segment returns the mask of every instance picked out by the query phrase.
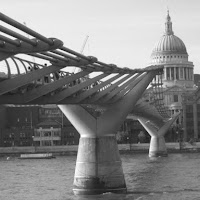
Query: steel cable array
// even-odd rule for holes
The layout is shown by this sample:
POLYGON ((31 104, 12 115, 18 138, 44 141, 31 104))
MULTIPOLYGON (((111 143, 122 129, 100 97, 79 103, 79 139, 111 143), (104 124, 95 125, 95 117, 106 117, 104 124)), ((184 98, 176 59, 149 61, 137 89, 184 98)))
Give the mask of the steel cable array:
POLYGON ((165 106, 164 101, 164 96, 163 89, 162 85, 163 87, 162 77, 162 73, 161 73, 157 75, 152 82, 152 95, 151 97, 152 103, 156 108, 161 116, 164 118, 170 118, 169 111, 167 107, 165 106))
POLYGON ((86 56, 71 49, 65 46, 61 40, 54 38, 48 38, 42 35, 22 24, 1 13, 0 14, 0 20, 21 32, 19 33, 1 25, 0 30, 4 35, 0 35, 0 61, 5 63, 3 65, 7 67, 7 73, 4 77, 0 76, 0 104, 6 103, 25 104, 55 104, 59 103, 78 104, 94 104, 105 105, 118 101, 128 94, 147 73, 153 71, 160 73, 163 69, 162 65, 149 66, 145 68, 131 69, 126 67, 122 68, 114 64, 108 64, 98 60, 95 56, 86 56), (76 74, 63 71, 64 67, 79 67, 82 71, 75 73, 76 74), (91 78, 88 76, 95 71, 101 74, 91 78), (25 59, 17 55, 24 55, 29 57, 29 59, 25 59), (12 72, 14 66, 15 66, 17 73, 12 72), (36 62, 35 59, 39 59, 41 63, 36 62), (25 37, 26 34, 34 38, 25 37), (12 58, 12 65, 8 62, 12 58), (34 62, 30 60, 34 57, 34 62), (49 63, 47 66, 44 62, 49 63))

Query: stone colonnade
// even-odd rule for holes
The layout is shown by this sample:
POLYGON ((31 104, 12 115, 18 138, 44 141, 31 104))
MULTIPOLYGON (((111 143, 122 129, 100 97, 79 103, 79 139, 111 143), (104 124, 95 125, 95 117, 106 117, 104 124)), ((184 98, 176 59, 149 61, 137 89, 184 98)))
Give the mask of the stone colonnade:
POLYGON ((191 67, 179 67, 175 66, 177 67, 169 66, 171 67, 165 67, 164 70, 164 76, 165 74, 164 80, 188 80, 192 81, 194 79, 193 74, 193 68, 191 67))

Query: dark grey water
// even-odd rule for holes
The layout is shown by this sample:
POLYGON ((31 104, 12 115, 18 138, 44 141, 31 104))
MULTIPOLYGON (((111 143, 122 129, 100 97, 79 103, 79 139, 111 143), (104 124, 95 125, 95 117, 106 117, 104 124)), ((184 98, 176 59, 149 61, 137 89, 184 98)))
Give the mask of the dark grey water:
POLYGON ((132 200, 134 199, 141 200, 195 200, 200 199, 200 153, 189 153, 187 154, 171 154, 167 157, 154 159, 149 159, 146 154, 137 154, 121 155, 128 192, 127 194, 109 194, 85 197, 73 196, 72 188, 76 156, 59 156, 55 159, 45 160, 22 160, 15 158, 10 158, 10 160, 6 160, 6 158, 0 158, 0 200, 80 200, 84 199, 99 200, 132 200))

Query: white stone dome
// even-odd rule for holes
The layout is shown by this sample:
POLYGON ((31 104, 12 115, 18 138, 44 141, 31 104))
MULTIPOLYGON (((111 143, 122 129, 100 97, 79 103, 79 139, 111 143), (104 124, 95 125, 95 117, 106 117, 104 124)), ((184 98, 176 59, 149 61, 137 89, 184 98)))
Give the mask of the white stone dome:
POLYGON ((168 12, 168 14, 166 18, 165 27, 165 31, 164 35, 163 35, 155 46, 154 47, 151 56, 163 55, 174 54, 184 54, 188 55, 187 52, 186 47, 182 40, 178 37, 174 35, 172 28, 172 24, 171 19, 168 12))
POLYGON ((181 39, 174 35, 163 35, 153 49, 152 54, 154 55, 161 54, 159 55, 168 54, 187 54, 187 51, 185 45, 181 39))

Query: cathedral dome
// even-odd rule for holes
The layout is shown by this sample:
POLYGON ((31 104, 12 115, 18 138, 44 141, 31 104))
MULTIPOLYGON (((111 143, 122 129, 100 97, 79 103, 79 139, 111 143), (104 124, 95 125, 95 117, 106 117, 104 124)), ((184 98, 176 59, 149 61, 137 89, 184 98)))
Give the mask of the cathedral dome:
POLYGON ((174 35, 172 28, 172 24, 171 19, 168 12, 168 14, 166 18, 165 27, 165 31, 164 35, 160 38, 159 42, 157 43, 153 49, 152 54, 152 56, 156 55, 171 54, 184 54, 188 55, 187 52, 186 47, 182 40, 178 37, 174 35))
POLYGON ((163 82, 163 87, 167 87, 178 86, 182 87, 183 86, 186 88, 193 88, 194 82, 194 75, 193 68, 194 66, 192 62, 188 61, 188 55, 186 47, 182 40, 179 37, 175 36, 172 28, 172 24, 171 19, 169 15, 169 10, 166 17, 165 26, 165 30, 164 34, 160 39, 153 49, 151 56, 151 64, 156 65, 160 65, 160 64, 164 65, 162 78, 163 82))
POLYGON ((178 54, 187 54, 187 51, 185 45, 181 39, 174 35, 163 35, 159 41, 155 46, 153 49, 152 54, 169 54, 173 53, 178 54))

